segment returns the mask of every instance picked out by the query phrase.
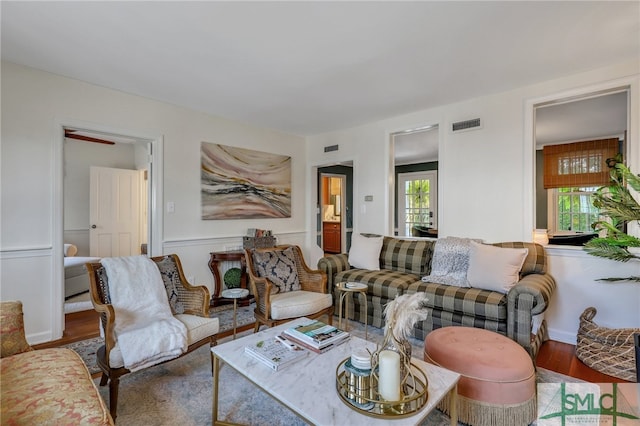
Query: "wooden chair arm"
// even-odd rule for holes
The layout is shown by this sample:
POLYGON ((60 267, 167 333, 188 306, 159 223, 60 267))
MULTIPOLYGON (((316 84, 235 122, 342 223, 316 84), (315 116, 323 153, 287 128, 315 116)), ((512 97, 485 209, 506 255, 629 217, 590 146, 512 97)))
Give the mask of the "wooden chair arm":
POLYGON ((306 263, 299 246, 292 246, 296 255, 296 263, 298 275, 302 290, 323 293, 327 293, 327 276, 325 272, 317 269, 311 269, 306 263))
POLYGON ((257 309, 264 314, 266 318, 270 318, 270 297, 273 285, 268 279, 258 276, 253 272, 255 271, 251 252, 249 249, 245 249, 246 273, 249 279, 250 288, 255 300, 257 309))
POLYGON ((181 280, 183 287, 178 289, 178 300, 181 301, 185 309, 185 314, 190 314, 205 317, 209 317, 210 300, 209 291, 206 286, 193 286, 187 282, 181 280))
POLYGON ((86 265, 90 278, 90 298, 95 311, 99 313, 103 329, 104 335, 106 358, 108 363, 110 351, 116 346, 116 340, 114 327, 115 325, 115 311, 112 305, 108 303, 104 303, 99 297, 98 284, 97 273, 98 269, 103 267, 100 263, 87 263, 86 265))

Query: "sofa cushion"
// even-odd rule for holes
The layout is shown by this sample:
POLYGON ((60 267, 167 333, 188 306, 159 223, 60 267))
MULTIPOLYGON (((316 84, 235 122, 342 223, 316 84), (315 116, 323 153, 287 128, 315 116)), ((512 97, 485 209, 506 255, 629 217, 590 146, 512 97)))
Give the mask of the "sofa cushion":
MULTIPOLYGON (((187 343, 189 346, 209 336, 217 334, 219 330, 219 318, 210 318, 187 314, 174 315, 187 329, 187 343)), ((111 350, 109 354, 109 364, 111 368, 115 368, 124 367, 124 361, 119 343, 117 341, 116 344, 111 350)))
POLYGON ((333 302, 331 294, 306 291, 300 291, 281 293, 271 296, 271 318, 276 320, 280 319, 295 318, 313 314, 318 312, 331 306, 333 302))
POLYGON ((381 267, 385 269, 412 274, 420 276, 428 274, 430 270, 431 265, 430 261, 433 253, 434 241, 426 240, 406 240, 389 237, 385 237, 380 255, 381 267))
POLYGON ((546 257, 544 247, 536 243, 526 242, 503 242, 492 244, 495 246, 509 248, 527 248, 528 252, 520 272, 520 278, 530 274, 543 274, 546 270, 546 257))
POLYGON ((2 388, 0 404, 2 424, 15 425, 114 425, 111 417, 84 363, 78 354, 68 348, 49 348, 17 354, 0 360, 0 375, 2 379, 2 388))
POLYGON ((507 298, 506 294, 475 288, 470 288, 451 286, 443 284, 420 282, 412 283, 408 288, 406 292, 412 294, 416 292, 426 292, 428 300, 425 304, 427 307, 448 312, 454 312, 463 316, 467 316, 496 321, 506 321, 507 317, 507 298))
POLYGON ((410 284, 415 283, 419 278, 418 276, 389 270, 383 270, 375 271, 360 269, 350 269, 350 270, 339 272, 336 276, 335 283, 346 281, 364 283, 368 285, 367 295, 380 296, 383 299, 393 299, 398 295, 403 294, 410 284))

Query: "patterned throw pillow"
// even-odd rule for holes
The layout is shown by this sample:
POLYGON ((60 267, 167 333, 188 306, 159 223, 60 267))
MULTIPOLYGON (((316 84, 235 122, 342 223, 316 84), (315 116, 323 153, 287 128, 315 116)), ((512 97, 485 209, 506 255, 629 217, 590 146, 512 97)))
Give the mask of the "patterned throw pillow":
POLYGON ((294 249, 290 247, 284 250, 272 250, 260 252, 254 250, 253 257, 254 265, 258 276, 266 278, 273 283, 272 294, 300 290, 301 288, 296 267, 294 249))
POLYGON ((176 264, 171 256, 167 256, 160 261, 156 262, 165 286, 170 307, 171 307, 172 314, 183 314, 185 310, 183 303, 179 300, 178 295, 177 286, 182 286, 178 270, 176 264))
POLYGON ((22 307, 22 303, 18 301, 12 301, 8 302, 0 302, 0 357, 2 358, 16 354, 32 350, 31 346, 27 343, 25 336, 22 307))

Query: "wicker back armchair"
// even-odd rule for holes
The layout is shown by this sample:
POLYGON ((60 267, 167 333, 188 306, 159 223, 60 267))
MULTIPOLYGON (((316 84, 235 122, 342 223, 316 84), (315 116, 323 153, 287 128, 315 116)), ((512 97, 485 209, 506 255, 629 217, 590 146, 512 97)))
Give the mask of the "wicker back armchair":
POLYGON ((300 317, 317 318, 327 314, 327 323, 332 325, 333 306, 332 297, 327 288, 327 277, 324 272, 310 269, 306 263, 299 246, 291 245, 282 245, 268 248, 245 249, 247 272, 250 282, 251 289, 256 301, 256 306, 254 313, 256 320, 254 331, 258 331, 261 324, 271 327, 300 317), (273 276, 288 270, 294 275, 296 275, 299 289, 290 290, 276 284, 278 277, 273 276), (279 261, 276 257, 272 257, 266 268, 259 263, 264 260, 266 255, 278 256, 281 252, 285 254, 294 262, 290 270, 279 261))
MULTIPOLYGON (((181 263, 177 255, 171 254, 151 258, 157 265, 165 285, 170 285, 175 292, 171 297, 176 298, 173 302, 180 305, 180 313, 174 313, 174 317, 186 326, 188 333, 188 349, 181 357, 206 344, 213 346, 217 343, 216 338, 219 328, 218 318, 209 318, 209 292, 206 286, 193 286, 187 282, 182 269, 181 263)), ((100 314, 105 343, 97 352, 97 363, 102 371, 100 386, 109 385, 110 413, 115 421, 117 408, 119 380, 121 376, 130 372, 124 365, 118 344, 115 328, 116 314, 111 302, 109 280, 105 268, 99 263, 86 263, 90 279, 90 288, 91 300, 95 310, 100 314)))

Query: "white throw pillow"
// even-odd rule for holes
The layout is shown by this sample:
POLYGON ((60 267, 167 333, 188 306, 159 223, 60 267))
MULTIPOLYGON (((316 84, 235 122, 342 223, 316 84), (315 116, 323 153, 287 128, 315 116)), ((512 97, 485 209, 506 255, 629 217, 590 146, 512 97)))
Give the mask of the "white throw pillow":
POLYGON ((504 248, 472 242, 469 261, 469 267, 467 273, 467 278, 471 287, 479 288, 504 293, 508 292, 519 280, 519 274, 528 252, 527 248, 518 249, 514 248, 504 248))
POLYGON ((359 234, 354 233, 352 236, 351 245, 348 256, 348 263, 355 268, 371 270, 380 270, 379 263, 379 259, 384 237, 365 237, 359 234))

